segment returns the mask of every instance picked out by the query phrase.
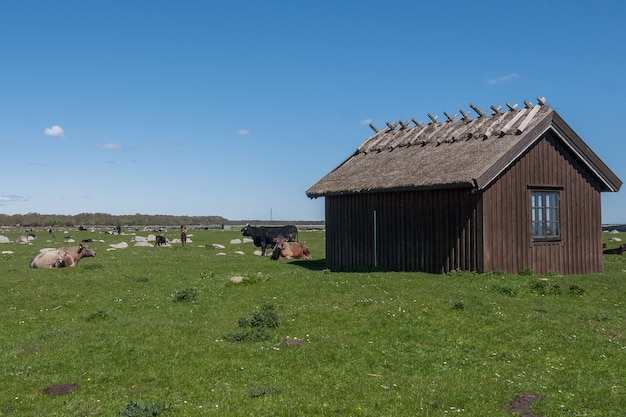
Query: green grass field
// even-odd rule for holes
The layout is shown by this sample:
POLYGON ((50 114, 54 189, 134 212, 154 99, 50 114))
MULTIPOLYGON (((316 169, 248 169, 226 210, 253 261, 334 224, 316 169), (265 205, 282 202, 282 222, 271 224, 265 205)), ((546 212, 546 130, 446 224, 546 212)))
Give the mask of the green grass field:
MULTIPOLYGON (((41 248, 65 246, 60 231, 54 239, 41 231, 31 245, 0 244, 0 251, 14 251, 0 256, 0 416, 448 416, 517 416, 524 412, 505 409, 520 394, 532 394, 541 397, 525 415, 550 416, 623 416, 626 409, 626 340, 625 336, 626 256, 605 256, 605 273, 579 276, 550 275, 457 272, 446 275, 378 272, 364 273, 330 272, 324 265, 324 232, 300 232, 300 240, 312 247, 313 261, 274 261, 254 255, 252 243, 230 245, 231 239, 242 237, 238 231, 188 231, 192 244, 158 248, 134 247, 129 234, 122 236, 70 230, 76 242, 89 237, 98 256, 81 260, 77 267, 54 270, 29 269, 28 262, 41 248), (72 393, 49 395, 44 389, 72 383, 72 393), (109 243, 130 242, 128 249, 107 252, 109 243), (233 284, 229 280, 233 275, 247 278, 243 283, 233 284), (225 245, 226 249, 213 249, 213 243, 225 245)), ((2 233, 14 242, 19 233, 2 233)))

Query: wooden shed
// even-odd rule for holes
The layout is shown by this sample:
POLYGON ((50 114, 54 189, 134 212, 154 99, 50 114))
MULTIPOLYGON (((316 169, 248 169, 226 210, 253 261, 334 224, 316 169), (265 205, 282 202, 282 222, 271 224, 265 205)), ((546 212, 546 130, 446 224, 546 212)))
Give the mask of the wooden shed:
POLYGON ((555 111, 541 97, 535 105, 525 100, 523 108, 508 104, 506 109, 492 106, 488 113, 471 104, 474 117, 461 109, 461 117, 445 114, 445 121, 429 114, 429 124, 412 120, 389 123, 382 131, 370 124, 375 133, 361 144, 351 156, 306 191, 310 198, 325 197, 326 243, 326 262, 330 269, 349 271, 374 269, 444 273, 457 269, 481 272, 496 270, 514 273, 527 269, 543 274, 551 271, 566 274, 596 273, 603 270, 601 232, 601 192, 617 192, 623 183, 599 158, 555 111))

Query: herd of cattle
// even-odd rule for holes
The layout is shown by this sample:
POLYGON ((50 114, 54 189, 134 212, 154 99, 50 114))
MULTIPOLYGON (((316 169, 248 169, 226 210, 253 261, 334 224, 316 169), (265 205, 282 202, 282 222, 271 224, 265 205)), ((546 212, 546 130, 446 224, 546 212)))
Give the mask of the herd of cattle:
MULTIPOLYGON (((255 246, 261 248, 261 256, 266 256, 266 248, 272 249, 271 260, 286 259, 312 259, 310 248, 306 245, 297 241, 298 231, 295 225, 279 226, 253 226, 247 225, 241 229, 242 235, 251 238, 255 246)), ((88 240, 84 240, 79 245, 45 250, 34 257, 28 265, 32 268, 52 268, 75 267, 83 257, 96 257, 96 252, 87 245, 88 240)), ((158 247, 168 244, 165 236, 156 236, 155 242, 158 247)), ((184 247, 187 240, 186 227, 181 225, 181 243, 184 247)))

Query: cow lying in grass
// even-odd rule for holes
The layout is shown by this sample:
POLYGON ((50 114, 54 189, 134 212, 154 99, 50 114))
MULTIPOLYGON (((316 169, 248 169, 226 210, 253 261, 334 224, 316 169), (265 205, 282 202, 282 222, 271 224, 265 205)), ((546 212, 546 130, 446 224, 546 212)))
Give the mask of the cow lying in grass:
POLYGON ((282 242, 276 243, 276 245, 272 253, 271 259, 276 260, 280 258, 285 259, 312 259, 310 248, 306 245, 298 242, 282 242))
POLYGON ((34 257, 31 261, 29 265, 32 268, 53 268, 72 267, 76 266, 80 259, 84 257, 94 257, 96 254, 85 242, 72 247, 64 247, 43 252, 34 257))
POLYGON ((624 245, 621 245, 616 248, 608 249, 605 248, 603 251, 603 254, 613 254, 622 255, 624 252, 624 245))

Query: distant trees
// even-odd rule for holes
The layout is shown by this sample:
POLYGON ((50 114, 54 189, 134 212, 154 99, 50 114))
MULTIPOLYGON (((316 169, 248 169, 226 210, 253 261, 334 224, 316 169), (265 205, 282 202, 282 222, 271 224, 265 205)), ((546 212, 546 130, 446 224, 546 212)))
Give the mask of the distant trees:
POLYGON ((163 226, 179 226, 183 224, 194 225, 218 225, 229 224, 228 220, 220 216, 184 216, 162 215, 149 215, 137 213, 133 215, 113 215, 105 213, 82 213, 75 215, 56 215, 33 213, 9 215, 0 214, 0 226, 9 227, 40 228, 46 228, 90 226, 122 226, 131 227, 152 226, 156 225, 163 226))

